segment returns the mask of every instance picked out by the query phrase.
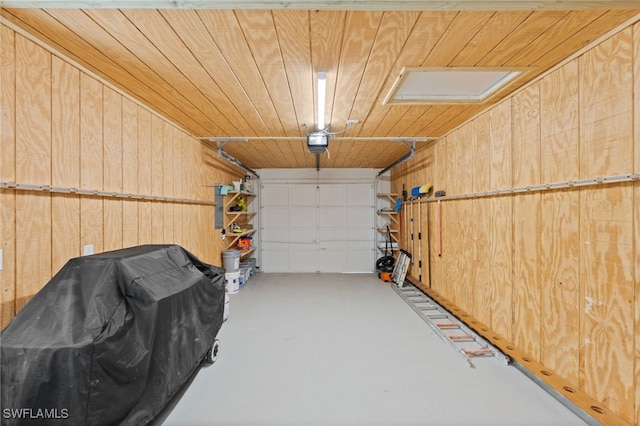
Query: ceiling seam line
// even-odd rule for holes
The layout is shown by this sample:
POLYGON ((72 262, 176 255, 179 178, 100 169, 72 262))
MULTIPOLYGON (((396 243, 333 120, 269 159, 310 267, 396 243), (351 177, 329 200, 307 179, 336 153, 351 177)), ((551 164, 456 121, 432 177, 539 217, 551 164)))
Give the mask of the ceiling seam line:
MULTIPOLYGON (((152 73, 174 90, 178 93, 182 93, 170 83, 163 77, 152 67, 135 53, 113 36, 112 34, 90 15, 83 11, 87 16, 90 19, 98 26, 102 29, 121 46, 140 62, 145 65, 148 69, 152 73)), ((150 41, 131 20, 120 10, 118 11, 124 18, 127 21, 139 32, 140 32, 147 41, 150 41)), ((197 106, 192 103, 185 97, 181 95, 179 96, 183 98, 186 103, 193 106, 197 110, 206 118, 206 114, 202 111, 197 106)), ((171 102, 176 108, 182 111, 185 115, 190 116, 182 108, 178 108, 175 104, 171 102)), ((136 76, 136 80, 140 81, 136 76)), ((155 47, 156 46, 152 43, 151 44, 155 47)))
MULTIPOLYGON (((168 21, 162 12, 158 11, 160 16, 171 30, 181 42, 193 58, 196 61, 219 90, 234 108, 239 112, 237 107, 227 93, 222 88, 209 72, 185 41, 168 21)), ((200 88, 194 85, 197 91, 202 94, 203 98, 207 100, 209 104, 223 116, 224 116, 234 129, 239 133, 241 133, 232 120, 228 117, 215 105, 214 101, 207 96, 200 88)), ((249 123, 245 121, 248 127, 254 130, 249 123)), ((174 65, 178 70, 179 68, 175 63, 174 65)), ((185 74, 181 71, 183 75, 185 74)))

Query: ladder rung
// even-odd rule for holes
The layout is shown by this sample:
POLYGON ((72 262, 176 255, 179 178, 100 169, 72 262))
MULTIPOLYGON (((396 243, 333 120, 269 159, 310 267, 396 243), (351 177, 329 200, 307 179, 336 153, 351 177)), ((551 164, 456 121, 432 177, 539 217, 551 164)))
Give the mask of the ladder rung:
POLYGON ((494 351, 492 349, 484 348, 482 349, 463 349, 463 351, 466 355, 471 356, 481 356, 494 355, 494 351))
POLYGON ((475 341, 475 339, 473 335, 471 334, 465 334, 461 335, 449 335, 448 338, 454 341, 475 341))
POLYGON ((442 329, 447 329, 460 328, 460 324, 458 323, 437 323, 436 326, 442 329))
POLYGON ((449 316, 446 314, 438 313, 436 314, 426 314, 426 316, 430 319, 447 319, 449 316))
POLYGON ((439 310, 439 308, 431 303, 429 302, 423 302, 414 305, 420 305, 421 309, 439 310))

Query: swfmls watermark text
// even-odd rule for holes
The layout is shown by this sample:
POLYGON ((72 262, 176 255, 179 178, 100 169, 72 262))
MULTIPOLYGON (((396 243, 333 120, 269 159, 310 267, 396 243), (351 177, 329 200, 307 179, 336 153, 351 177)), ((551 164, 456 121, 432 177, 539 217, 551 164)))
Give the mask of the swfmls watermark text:
POLYGON ((2 410, 2 417, 5 419, 32 419, 49 420, 60 419, 64 420, 69 418, 69 410, 65 408, 60 409, 56 408, 47 409, 39 408, 6 408, 2 410))

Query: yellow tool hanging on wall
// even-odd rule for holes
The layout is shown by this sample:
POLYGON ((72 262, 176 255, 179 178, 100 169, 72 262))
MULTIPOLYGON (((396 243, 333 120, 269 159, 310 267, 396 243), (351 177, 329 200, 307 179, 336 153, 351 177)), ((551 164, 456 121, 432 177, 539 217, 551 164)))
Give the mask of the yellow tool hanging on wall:
POLYGON ((426 185, 419 186, 412 188, 411 193, 411 197, 421 197, 426 195, 429 196, 432 190, 432 185, 428 184, 424 184, 426 185))

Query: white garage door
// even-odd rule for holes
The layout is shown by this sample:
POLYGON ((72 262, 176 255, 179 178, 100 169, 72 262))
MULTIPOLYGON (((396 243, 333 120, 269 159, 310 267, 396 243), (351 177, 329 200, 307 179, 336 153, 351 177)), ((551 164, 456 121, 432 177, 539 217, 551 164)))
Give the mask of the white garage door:
POLYGON ((261 191, 261 224, 262 270, 266 272, 374 272, 374 254, 375 234, 374 225, 374 190, 370 184, 265 184, 261 191))

